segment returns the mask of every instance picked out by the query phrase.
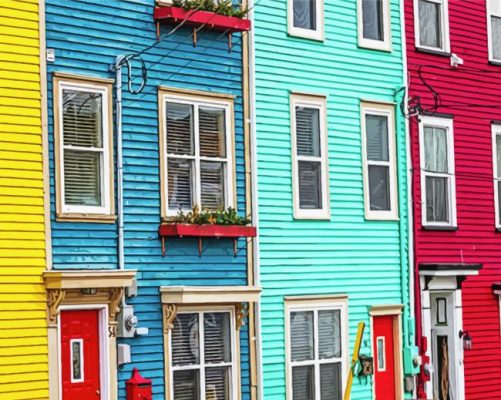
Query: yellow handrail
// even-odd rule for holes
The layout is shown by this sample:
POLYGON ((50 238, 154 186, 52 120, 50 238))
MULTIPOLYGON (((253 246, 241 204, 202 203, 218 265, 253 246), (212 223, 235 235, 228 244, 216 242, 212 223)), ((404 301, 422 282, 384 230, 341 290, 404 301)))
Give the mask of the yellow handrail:
POLYGON ((355 344, 352 357, 348 378, 344 395, 344 400, 350 400, 352 384, 353 384, 353 368, 358 361, 359 357, 359 353, 364 330, 365 326, 365 322, 359 322, 355 344))

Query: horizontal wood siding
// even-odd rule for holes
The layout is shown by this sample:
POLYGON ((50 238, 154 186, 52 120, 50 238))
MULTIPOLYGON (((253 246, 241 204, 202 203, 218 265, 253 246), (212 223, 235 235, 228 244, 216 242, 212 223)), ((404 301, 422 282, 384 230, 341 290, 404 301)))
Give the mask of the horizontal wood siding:
MULTIPOLYGON (((347 293, 349 297, 349 318, 350 348, 343 350, 351 355, 358 321, 367 322, 361 353, 370 354, 370 331, 368 310, 372 305, 405 303, 407 308, 408 292, 401 293, 402 271, 405 271, 403 284, 407 289, 407 250, 401 249, 400 242, 399 225, 397 221, 366 221, 364 215, 360 115, 360 100, 395 102, 395 94, 403 83, 399 0, 391 1, 392 53, 357 48, 357 24, 356 1, 325 1, 325 25, 326 41, 320 42, 287 36, 287 0, 278 0, 271 2, 257 2, 255 9, 256 104, 257 122, 260 264, 263 291, 261 316, 262 322, 264 399, 269 400, 285 400, 284 296, 347 293), (292 198, 290 112, 289 95, 291 91, 327 95, 330 201, 331 217, 329 221, 294 220, 292 198), (401 251, 405 252, 401 266, 401 251)), ((400 195, 404 199, 400 214, 405 231, 407 227, 406 199, 405 128, 400 117, 397 125, 398 163, 400 195)), ((355 380, 351 399, 372 399, 372 385, 370 380, 366 385, 355 380)))
MULTIPOLYGON (((246 240, 239 240, 237 257, 233 256, 233 241, 209 239, 204 240, 203 256, 199 258, 196 239, 168 239, 166 243, 167 253, 163 258, 157 231, 160 223, 160 199, 157 89, 159 85, 235 95, 236 153, 236 180, 238 207, 241 214, 245 215, 245 187, 242 109, 242 91, 241 38, 237 33, 233 37, 233 52, 228 51, 227 38, 204 30, 198 33, 198 47, 193 46, 190 29, 184 27, 142 55, 148 68, 148 84, 140 95, 130 95, 124 83, 123 125, 125 220, 125 268, 138 270, 138 296, 127 301, 134 305, 140 326, 149 328, 149 335, 129 340, 119 340, 132 346, 132 363, 119 370, 119 399, 125 399, 125 382, 130 376, 132 367, 138 367, 144 376, 153 379, 154 400, 164 399, 164 378, 162 320, 159 287, 171 285, 247 285, 246 240)), ((138 51, 155 42, 156 34, 153 18, 154 0, 107 1, 81 0, 68 2, 64 0, 47 0, 48 47, 56 49, 56 62, 49 66, 49 81, 55 71, 91 76, 114 78, 108 67, 115 62, 116 56, 138 51)), ((53 222, 54 268, 117 268, 116 236, 117 230, 116 224, 53 222)), ((249 398, 248 334, 245 327, 241 333, 243 399, 249 398)), ((140 77, 138 65, 134 64, 133 76, 135 88, 140 77)), ((164 26, 160 32, 166 35, 174 26, 164 26)), ((51 212, 54 218, 54 196, 51 212)), ((126 69, 123 75, 126 82, 126 69)))
POLYGON ((500 120, 501 66, 490 65, 488 61, 486 2, 473 0, 449 0, 449 14, 451 50, 464 60, 464 65, 455 70, 451 70, 449 57, 427 54, 415 50, 413 13, 412 2, 406 2, 406 28, 408 52, 408 65, 411 78, 410 96, 420 96, 423 106, 430 108, 433 104, 431 91, 418 79, 417 70, 422 64, 423 77, 440 95, 442 106, 436 111, 453 115, 457 211, 457 231, 450 232, 436 231, 426 231, 421 228, 421 192, 420 188, 418 128, 415 117, 411 120, 412 150, 414 161, 414 181, 415 189, 414 206, 416 229, 415 247, 418 263, 483 263, 479 276, 467 278, 463 285, 463 318, 464 330, 468 330, 473 338, 473 349, 465 352, 466 399, 471 400, 501 397, 501 352, 499 303, 491 288, 493 282, 501 282, 501 233, 495 231, 495 219, 492 156, 491 120, 500 120))

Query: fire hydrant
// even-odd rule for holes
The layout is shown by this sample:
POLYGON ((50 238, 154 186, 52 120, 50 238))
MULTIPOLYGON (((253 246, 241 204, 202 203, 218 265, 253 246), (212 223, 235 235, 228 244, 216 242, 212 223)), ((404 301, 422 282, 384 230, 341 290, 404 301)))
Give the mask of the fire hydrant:
POLYGON ((142 377, 139 373, 138 368, 133 368, 132 374, 130 379, 126 381, 126 400, 152 400, 152 383, 151 379, 147 379, 142 377))

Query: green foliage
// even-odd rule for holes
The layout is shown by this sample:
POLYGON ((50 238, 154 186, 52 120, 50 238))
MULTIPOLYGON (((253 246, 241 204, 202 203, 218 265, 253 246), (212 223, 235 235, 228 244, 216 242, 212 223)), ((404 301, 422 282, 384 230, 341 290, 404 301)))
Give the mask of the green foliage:
POLYGON ((214 12, 221 15, 237 17, 238 18, 243 18, 247 15, 248 11, 247 9, 243 9, 241 3, 233 4, 232 0, 221 0, 218 2, 215 0, 173 0, 172 4, 176 7, 181 7, 187 11, 190 10, 197 10, 214 12))
POLYGON ((177 223, 194 224, 232 225, 237 225, 244 226, 250 224, 251 220, 245 217, 239 216, 234 208, 223 209, 214 211, 208 210, 204 210, 200 211, 196 205, 192 210, 185 214, 183 211, 179 211, 177 215, 171 219, 169 219, 169 222, 177 223))

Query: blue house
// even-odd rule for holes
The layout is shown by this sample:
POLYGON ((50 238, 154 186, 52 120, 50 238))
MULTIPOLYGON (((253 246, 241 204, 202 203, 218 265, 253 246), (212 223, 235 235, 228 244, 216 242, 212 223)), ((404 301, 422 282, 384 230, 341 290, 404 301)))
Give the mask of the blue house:
POLYGON ((157 5, 154 0, 46 0, 47 79, 52 264, 44 276, 49 295, 50 399, 126 399, 126 384, 134 367, 152 382, 153 399, 249 399, 256 384, 253 311, 260 289, 254 286, 251 257, 253 228, 247 225, 251 212, 248 132, 247 67, 246 58, 248 21, 233 10, 182 9, 166 3, 157 5))

